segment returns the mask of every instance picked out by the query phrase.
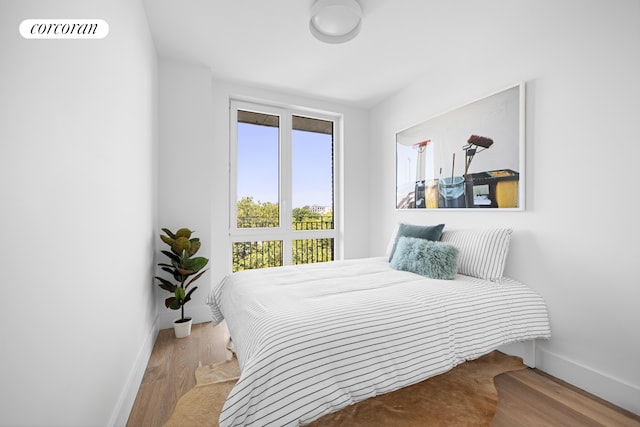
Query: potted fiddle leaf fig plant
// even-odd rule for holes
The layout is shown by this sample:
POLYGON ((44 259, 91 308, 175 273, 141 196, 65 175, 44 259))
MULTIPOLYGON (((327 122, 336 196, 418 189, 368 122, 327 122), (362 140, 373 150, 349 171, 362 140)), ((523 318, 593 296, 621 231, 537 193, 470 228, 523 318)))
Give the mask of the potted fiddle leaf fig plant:
POLYGON ((177 338, 182 338, 190 335, 192 321, 192 317, 185 317, 184 310, 184 305, 191 300, 191 296, 198 286, 188 288, 207 271, 203 269, 209 261, 206 257, 194 257, 201 245, 199 238, 191 237, 193 232, 187 228, 182 228, 174 233, 166 228, 161 228, 165 235, 160 235, 163 242, 169 246, 171 250, 162 250, 161 253, 168 257, 170 263, 159 263, 160 268, 170 275, 171 279, 154 276, 159 281, 158 286, 173 294, 165 300, 165 307, 174 310, 181 310, 181 317, 174 321, 174 331, 177 338))

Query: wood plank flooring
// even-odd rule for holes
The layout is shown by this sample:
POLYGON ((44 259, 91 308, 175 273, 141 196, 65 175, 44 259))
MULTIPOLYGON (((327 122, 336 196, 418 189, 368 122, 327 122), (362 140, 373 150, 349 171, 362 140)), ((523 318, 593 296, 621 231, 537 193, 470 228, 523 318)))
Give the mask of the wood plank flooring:
POLYGON ((191 336, 180 339, 175 339, 173 329, 161 330, 158 335, 139 390, 126 427, 149 427, 162 426, 170 417, 179 398, 195 386, 195 371, 198 366, 221 362, 231 357, 231 353, 225 348, 228 338, 228 332, 224 324, 216 326, 210 323, 193 324, 191 336))
MULTIPOLYGON (((538 427, 575 426, 640 427, 640 416, 635 415, 535 369, 528 369, 499 375, 495 380, 499 401, 492 427, 538 427)), ((172 329, 162 330, 158 336, 126 427, 151 427, 162 426, 171 415, 178 399, 195 385, 194 373, 197 366, 220 362, 231 356, 226 347, 228 333, 225 324, 215 326, 209 323, 193 325, 191 336, 181 339, 174 338, 172 329)))
POLYGON ((622 409, 586 392, 536 369, 529 369, 507 373, 497 376, 494 380, 498 393, 498 406, 492 427, 558 426, 572 426, 589 427, 603 426, 636 427, 640 426, 640 417, 622 409))

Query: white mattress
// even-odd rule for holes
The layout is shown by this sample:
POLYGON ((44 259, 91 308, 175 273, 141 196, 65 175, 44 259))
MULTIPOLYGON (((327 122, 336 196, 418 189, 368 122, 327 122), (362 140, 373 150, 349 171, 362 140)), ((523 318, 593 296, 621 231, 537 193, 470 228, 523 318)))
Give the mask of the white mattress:
POLYGON ((541 296, 523 284, 507 278, 498 283, 457 275, 455 280, 435 280, 390 268, 386 258, 363 259, 245 271, 227 276, 210 294, 208 300, 215 324, 226 319, 234 343, 242 374, 226 401, 219 420, 220 426, 295 426, 305 424, 356 402, 401 388, 447 371, 459 364, 479 357, 506 343, 551 337, 546 305, 541 296))

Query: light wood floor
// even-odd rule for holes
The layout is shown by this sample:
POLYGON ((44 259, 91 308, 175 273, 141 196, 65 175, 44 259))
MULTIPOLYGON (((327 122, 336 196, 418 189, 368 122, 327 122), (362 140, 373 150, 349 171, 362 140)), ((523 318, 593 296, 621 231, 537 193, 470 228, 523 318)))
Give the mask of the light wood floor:
POLYGON ((173 329, 161 330, 158 335, 139 390, 126 427, 151 427, 162 426, 170 417, 179 398, 195 386, 195 371, 198 366, 221 362, 232 356, 226 348, 228 333, 225 327, 221 325, 215 326, 211 323, 193 324, 191 336, 185 338, 175 339, 173 329))
MULTIPOLYGON (((596 426, 629 426, 640 427, 640 417, 626 411, 535 369, 527 369, 499 375, 495 380, 499 401, 496 416, 491 427, 596 426)), ((172 413, 178 399, 195 385, 194 373, 197 366, 220 362, 231 356, 225 347, 228 337, 226 327, 204 323, 193 326, 191 337, 174 339, 173 329, 161 330, 158 336, 127 425, 129 427, 151 427, 162 426, 172 413)))

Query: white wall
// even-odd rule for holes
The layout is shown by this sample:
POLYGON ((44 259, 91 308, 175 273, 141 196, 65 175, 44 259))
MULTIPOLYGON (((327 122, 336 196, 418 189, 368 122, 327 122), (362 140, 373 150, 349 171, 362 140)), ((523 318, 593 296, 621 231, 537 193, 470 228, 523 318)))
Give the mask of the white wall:
MULTIPOLYGON (((206 322, 212 319, 205 301, 212 285, 217 284, 231 269, 231 246, 228 235, 229 206, 229 98, 236 97, 299 106, 341 114, 345 119, 342 159, 349 166, 344 169, 344 187, 342 204, 344 211, 344 258, 362 257, 368 255, 368 129, 367 114, 361 110, 316 100, 307 99, 266 90, 240 86, 228 82, 213 80, 208 69, 198 65, 161 60, 160 65, 160 97, 159 118, 160 128, 159 181, 159 227, 176 228, 186 226, 197 231, 204 244, 199 253, 210 258, 210 270, 198 281, 199 287, 186 309, 195 322, 206 322), (185 208, 175 201, 185 200, 185 208), (183 185, 185 178, 188 186, 185 192, 183 185)), ((162 302, 168 294, 159 289, 157 304, 162 307, 160 328, 169 328, 177 313, 165 309, 162 302)))
POLYGON ((17 0, 0 2, 0 186, 2 241, 0 253, 2 300, 0 339, 0 425, 97 426, 125 424, 155 336, 154 321, 157 313, 152 284, 156 202, 156 57, 141 4, 130 0, 78 1, 47 1, 17 0), (21 20, 29 18, 84 18, 103 19, 111 26, 107 38, 100 40, 25 40, 17 32, 21 20))
MULTIPOLYGON (((221 155, 214 151, 212 89, 210 72, 206 68, 167 61, 159 61, 159 102, 158 213, 159 226, 156 235, 157 254, 168 247, 159 239, 160 228, 168 228, 173 231, 186 226, 195 232, 194 237, 201 238, 202 246, 197 255, 212 259, 212 249, 211 230, 214 204, 212 198, 212 189, 217 185, 214 178, 221 155)), ((185 308, 185 316, 192 316, 195 322, 210 321, 210 315, 206 310, 204 303, 214 271, 209 263, 209 271, 195 283, 198 288, 185 308)), ((160 329, 172 327, 172 322, 180 316, 180 312, 166 309, 163 302, 170 294, 156 286, 157 294, 157 305, 160 311, 160 329)), ((159 276, 165 274, 158 269, 159 276)))
POLYGON ((553 338, 538 347, 538 361, 542 369, 640 414, 640 341, 638 337, 640 289, 636 268, 640 230, 637 220, 636 180, 638 136, 640 132, 640 3, 634 0, 600 1, 564 1, 561 7, 552 0, 535 3, 513 27, 513 38, 527 40, 516 51, 496 51, 486 46, 487 63, 464 66, 464 52, 459 52, 461 64, 451 64, 446 73, 437 73, 421 79, 371 110, 371 143, 371 179, 371 256, 384 253, 388 237, 396 221, 420 223, 445 223, 447 228, 511 227, 515 229, 506 274, 530 285, 545 297, 550 311, 553 338), (395 211, 394 132, 523 80, 527 83, 526 148, 527 212, 421 212, 395 211))

